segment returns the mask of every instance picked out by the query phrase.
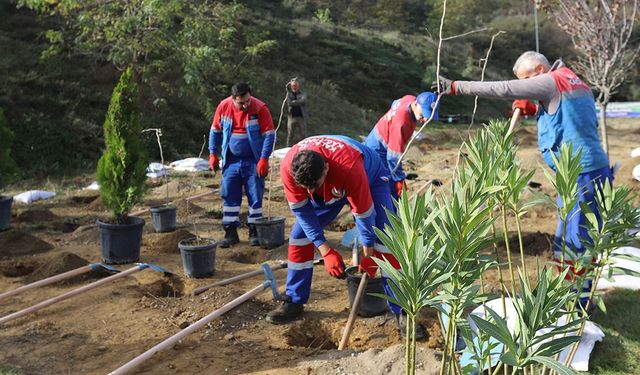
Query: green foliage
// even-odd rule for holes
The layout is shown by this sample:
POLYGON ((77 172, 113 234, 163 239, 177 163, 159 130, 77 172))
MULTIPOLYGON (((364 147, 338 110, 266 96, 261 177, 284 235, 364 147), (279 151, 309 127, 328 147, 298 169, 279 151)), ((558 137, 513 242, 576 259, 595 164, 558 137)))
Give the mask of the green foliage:
POLYGON ((407 374, 415 373, 415 317, 423 307, 430 306, 438 308, 442 300, 442 296, 437 296, 435 292, 446 280, 452 276, 450 270, 439 266, 442 258, 442 249, 434 247, 434 241, 437 233, 428 229, 429 223, 439 215, 439 210, 430 211, 429 207, 433 206, 433 194, 420 194, 411 204, 407 195, 404 191, 398 202, 398 213, 387 212, 390 224, 383 232, 375 228, 379 238, 400 263, 400 269, 396 270, 388 260, 373 258, 389 279, 389 285, 393 293, 393 298, 383 294, 376 295, 394 303, 401 307, 407 315, 406 350, 406 357, 407 374))
POLYGON ((0 107, 0 188, 9 183, 15 178, 18 171, 15 161, 11 157, 10 153, 11 151, 11 147, 14 137, 14 135, 7 123, 4 111, 0 107))
POLYGON ((314 14, 316 19, 322 24, 331 24, 332 22, 331 16, 331 12, 329 8, 326 8, 322 9, 317 9, 314 14))
POLYGON ((491 319, 472 315, 471 318, 481 331, 485 332, 503 344, 506 349, 500 358, 502 362, 516 369, 523 369, 528 366, 537 364, 551 367, 560 374, 574 374, 574 372, 551 358, 568 346, 580 340, 580 336, 570 335, 576 332, 583 319, 568 320, 568 315, 564 308, 577 294, 571 290, 572 286, 562 282, 566 273, 556 276, 551 269, 542 268, 537 270, 538 285, 534 288, 529 288, 528 283, 523 280, 528 276, 520 274, 522 290, 518 297, 510 300, 513 304, 517 314, 517 322, 513 332, 508 329, 506 320, 499 314, 487 307, 491 319))
POLYGON ((145 185, 147 161, 144 149, 140 141, 142 128, 140 124, 137 94, 137 85, 133 80, 133 69, 126 69, 122 75, 113 93, 104 124, 104 133, 106 149, 98 163, 97 174, 97 180, 100 185, 100 191, 102 199, 106 207, 112 210, 116 222, 124 223, 131 208, 141 199, 145 185))

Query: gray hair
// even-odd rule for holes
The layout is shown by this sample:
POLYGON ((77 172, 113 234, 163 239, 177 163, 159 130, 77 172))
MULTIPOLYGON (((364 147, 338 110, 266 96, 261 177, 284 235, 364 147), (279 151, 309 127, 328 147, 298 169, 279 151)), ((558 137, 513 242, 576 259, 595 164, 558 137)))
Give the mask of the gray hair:
POLYGON ((533 51, 527 51, 522 54, 516 61, 513 67, 514 75, 519 69, 523 68, 533 71, 538 63, 542 65, 547 69, 550 69, 551 67, 547 59, 543 54, 533 51))

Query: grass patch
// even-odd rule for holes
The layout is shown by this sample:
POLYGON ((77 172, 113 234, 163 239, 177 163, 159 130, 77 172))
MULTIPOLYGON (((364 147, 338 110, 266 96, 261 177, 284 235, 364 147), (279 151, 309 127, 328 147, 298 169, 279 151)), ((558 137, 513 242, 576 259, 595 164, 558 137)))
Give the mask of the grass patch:
POLYGON ((604 295, 608 313, 604 314, 600 312, 594 317, 594 322, 600 325, 606 335, 602 342, 597 343, 592 354, 589 373, 595 375, 607 375, 640 374, 640 322, 637 318, 640 314, 640 291, 615 290, 604 295))

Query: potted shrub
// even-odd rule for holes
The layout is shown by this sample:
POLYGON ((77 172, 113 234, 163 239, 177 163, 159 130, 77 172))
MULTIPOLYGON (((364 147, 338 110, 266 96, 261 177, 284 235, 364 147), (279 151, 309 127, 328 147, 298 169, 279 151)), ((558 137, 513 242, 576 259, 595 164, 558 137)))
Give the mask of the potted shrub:
MULTIPOLYGON (((165 204, 151 207, 150 208, 154 230, 159 233, 166 232, 173 232, 176 228, 176 206, 169 201, 169 184, 168 172, 163 170, 163 178, 166 189, 165 204)), ((143 132, 151 131, 155 132, 161 159, 161 164, 164 169, 164 163, 163 150, 161 142, 162 130, 159 128, 144 129, 143 132)))
POLYGON ((129 67, 122 75, 112 95, 104 125, 105 150, 98 163, 97 174, 101 197, 106 207, 112 211, 113 215, 108 221, 97 221, 100 231, 100 243, 103 260, 108 263, 129 263, 137 261, 139 257, 144 219, 128 216, 131 209, 142 197, 145 187, 147 160, 140 137, 142 128, 138 111, 137 86, 132 77, 132 71, 129 67))
MULTIPOLYGON (((10 182, 14 177, 17 171, 17 168, 15 163, 10 156, 11 143, 12 143, 14 136, 13 132, 9 129, 3 110, 0 107, 0 188, 10 182)), ((11 209, 13 198, 12 196, 5 196, 0 194, 0 231, 6 230, 10 228, 11 213, 11 209)))

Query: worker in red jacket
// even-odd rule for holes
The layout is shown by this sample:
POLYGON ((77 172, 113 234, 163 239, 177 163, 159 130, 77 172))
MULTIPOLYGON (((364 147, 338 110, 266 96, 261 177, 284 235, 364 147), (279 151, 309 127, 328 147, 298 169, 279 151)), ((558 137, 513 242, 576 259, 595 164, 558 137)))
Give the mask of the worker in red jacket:
POLYGON ((243 187, 249 204, 248 224, 250 245, 259 246, 255 221, 262 217, 262 204, 264 189, 264 181, 269 169, 268 161, 275 141, 275 132, 271 115, 265 103, 251 95, 251 87, 246 83, 237 83, 231 87, 231 95, 218 104, 212 123, 209 136, 210 167, 213 172, 222 167, 221 192, 223 203, 223 216, 222 220, 225 236, 218 244, 221 247, 229 247, 239 242, 237 228, 240 224, 239 217, 243 187))
POLYGON ((394 100, 389 110, 381 117, 363 143, 377 152, 385 165, 391 173, 390 183, 392 196, 397 200, 406 185, 405 181, 406 177, 400 158, 415 130, 418 123, 425 123, 427 119, 438 120, 438 111, 436 107, 437 95, 431 92, 422 92, 418 96, 406 95, 399 99, 394 100))
MULTIPOLYGON (((393 207, 389 184, 389 172, 375 151, 352 139, 342 136, 316 136, 307 138, 292 147, 281 164, 281 177, 287 201, 297 220, 292 228, 288 248, 288 270, 285 294, 282 305, 268 314, 265 320, 278 324, 288 323, 302 316, 304 305, 309 299, 313 270, 314 250, 318 248, 324 260, 324 266, 330 275, 337 278, 345 278, 345 268, 342 257, 329 243, 323 234, 323 228, 335 219, 345 204, 349 205, 354 216, 360 240, 363 245, 363 256, 359 268, 361 272, 366 272, 373 278, 378 267, 372 258, 386 259, 399 269, 399 263, 377 237, 373 227, 383 230, 388 221, 385 210, 393 207)), ((401 309, 390 303, 390 308, 397 317, 400 330, 404 331, 401 309)), ((384 274, 382 280, 386 294, 392 295, 384 274)), ((424 337, 424 330, 415 337, 424 337)))

